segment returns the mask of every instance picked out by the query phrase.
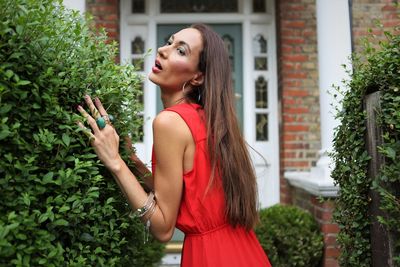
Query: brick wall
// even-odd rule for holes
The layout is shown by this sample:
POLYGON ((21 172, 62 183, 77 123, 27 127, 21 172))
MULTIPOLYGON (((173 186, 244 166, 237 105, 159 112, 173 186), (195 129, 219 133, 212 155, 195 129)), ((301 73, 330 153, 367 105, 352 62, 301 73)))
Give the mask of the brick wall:
MULTIPOLYGON (((290 204, 291 198, 287 183, 282 174, 286 171, 308 171, 317 160, 317 154, 320 148, 320 128, 317 47, 316 24, 316 0, 282 0, 276 2, 276 10, 277 32, 279 93, 281 113, 280 138, 280 155, 281 177, 280 185, 281 191, 281 202, 290 204)), ((362 47, 362 37, 368 36, 368 29, 372 28, 374 34, 384 38, 383 31, 400 24, 399 13, 400 8, 396 8, 394 4, 398 0, 351 0, 352 30, 354 51, 360 51, 362 47), (383 25, 383 30, 376 27, 374 22, 378 18, 383 25)))
POLYGON ((119 42, 120 38, 119 33, 120 10, 119 0, 86 0, 86 8, 89 13, 93 16, 96 28, 105 28, 110 41, 115 41, 119 42))
POLYGON ((322 232, 324 241, 324 253, 322 265, 321 267, 339 267, 338 258, 340 253, 338 245, 336 238, 339 231, 338 224, 334 223, 332 217, 334 209, 334 199, 325 198, 321 201, 318 197, 314 196, 303 190, 295 187, 291 187, 292 198, 293 204, 302 208, 309 211, 314 217, 318 223, 322 232))
POLYGON ((362 49, 362 37, 368 36, 368 30, 371 29, 374 35, 378 36, 378 39, 384 39, 383 31, 387 30, 400 25, 400 8, 396 8, 395 4, 399 0, 353 0, 351 9, 352 15, 352 30, 354 49, 355 52, 360 52, 362 49), (375 25, 375 21, 377 21, 378 19, 383 26, 383 28, 380 28, 375 25))
MULTIPOLYGON (((281 171, 302 170, 309 170, 317 159, 317 154, 320 148, 319 99, 317 53, 316 18, 316 11, 315 0, 282 0, 276 2, 277 7, 276 11, 278 48, 278 65, 279 92, 281 105, 280 146, 281 171)), ((290 203, 290 196, 286 180, 281 177, 281 202, 290 203)))

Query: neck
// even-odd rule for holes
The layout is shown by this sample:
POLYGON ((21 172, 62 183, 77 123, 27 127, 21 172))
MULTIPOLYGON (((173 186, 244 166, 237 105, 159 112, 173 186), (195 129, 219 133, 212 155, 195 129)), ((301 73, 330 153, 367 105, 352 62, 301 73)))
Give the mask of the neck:
POLYGON ((171 93, 163 92, 163 90, 161 90, 161 98, 164 108, 166 108, 182 103, 186 103, 187 101, 184 96, 182 92, 177 92, 171 93))

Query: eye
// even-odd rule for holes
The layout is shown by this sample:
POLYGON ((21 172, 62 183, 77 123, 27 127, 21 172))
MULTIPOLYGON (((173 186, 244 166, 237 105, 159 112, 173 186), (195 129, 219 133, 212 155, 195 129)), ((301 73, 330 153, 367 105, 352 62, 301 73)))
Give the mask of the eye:
POLYGON ((172 44, 172 40, 168 40, 165 45, 171 45, 172 44))
POLYGON ((182 47, 178 47, 177 50, 179 54, 183 56, 186 55, 186 52, 184 48, 182 47))

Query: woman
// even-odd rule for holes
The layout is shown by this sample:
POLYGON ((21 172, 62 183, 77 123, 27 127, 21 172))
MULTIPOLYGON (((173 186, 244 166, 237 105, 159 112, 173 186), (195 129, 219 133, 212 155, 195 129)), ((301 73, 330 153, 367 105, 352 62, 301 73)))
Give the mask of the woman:
POLYGON ((234 109, 234 97, 229 59, 222 40, 214 31, 202 24, 195 24, 172 35, 166 45, 158 49, 156 61, 148 78, 161 88, 161 96, 165 109, 157 115, 153 123, 153 149, 152 176, 137 157, 133 156, 140 173, 146 177, 146 185, 153 191, 148 194, 121 158, 118 151, 119 138, 114 128, 107 125, 101 130, 92 115, 97 119, 103 117, 108 120, 107 112, 96 98, 94 104, 88 95, 86 101, 91 111, 92 117, 81 107, 77 108, 86 117, 92 129, 92 144, 98 156, 103 163, 113 174, 137 216, 141 218, 154 237, 163 242, 171 240, 175 226, 185 233, 181 266, 200 267, 271 266, 252 229, 257 221, 256 179, 246 146, 240 132, 234 109))

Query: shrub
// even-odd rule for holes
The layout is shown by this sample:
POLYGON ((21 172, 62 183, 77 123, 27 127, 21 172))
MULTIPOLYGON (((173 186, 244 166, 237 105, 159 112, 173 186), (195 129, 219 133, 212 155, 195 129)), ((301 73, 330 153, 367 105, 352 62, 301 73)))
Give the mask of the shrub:
MULTIPOLYGON (((0 266, 150 266, 162 256, 162 246, 154 240, 144 245, 142 222, 128 218, 129 208, 112 176, 97 159, 88 139, 76 125, 76 120, 82 120, 76 109, 76 105, 82 102, 85 93, 100 97, 109 113, 114 115, 116 128, 121 136, 131 135, 134 142, 138 137, 136 131, 141 127, 137 114, 141 108, 136 99, 140 80, 132 66, 120 66, 114 63, 117 52, 115 44, 107 44, 105 32, 94 34, 86 22, 78 13, 65 10, 60 1, 46 0, 18 0, 12 1, 0 0, 0 211, 0 266)), ((125 144, 121 144, 122 152, 125 144)), ((124 152, 125 160, 128 153, 124 152)))
POLYGON ((267 254, 273 267, 278 267, 305 266, 310 267, 319 266, 322 257, 323 249, 323 238, 318 226, 311 214, 294 206, 275 205, 260 211, 260 222, 255 231, 258 238, 264 250, 267 254))
MULTIPOLYGON (((399 191, 395 192, 396 184, 399 189, 400 175, 400 60, 400 44, 399 27, 396 27, 393 34, 385 32, 386 40, 377 42, 373 36, 365 40, 364 52, 353 55, 351 80, 347 82, 346 90, 337 92, 343 96, 342 105, 337 114, 339 125, 335 130, 333 159, 335 164, 332 175, 335 181, 340 187, 340 194, 337 200, 336 211, 334 217, 341 229, 338 235, 338 241, 341 247, 340 266, 348 266, 367 267, 372 265, 371 252, 371 222, 377 218, 372 218, 369 212, 370 206, 370 192, 372 188, 381 193, 380 209, 384 210, 387 214, 387 218, 380 217, 379 220, 388 226, 395 235, 400 236, 399 224, 400 216, 399 191), (363 102, 365 95, 374 91, 381 91, 381 111, 377 116, 377 122, 382 130, 383 145, 379 148, 379 153, 385 157, 385 163, 382 167, 378 177, 368 177, 368 164, 370 160, 365 139, 366 131, 366 113, 363 107, 363 102)), ((395 252, 393 256, 396 266, 400 266, 400 240, 397 240, 395 252)))

